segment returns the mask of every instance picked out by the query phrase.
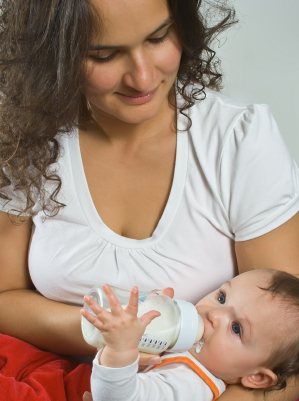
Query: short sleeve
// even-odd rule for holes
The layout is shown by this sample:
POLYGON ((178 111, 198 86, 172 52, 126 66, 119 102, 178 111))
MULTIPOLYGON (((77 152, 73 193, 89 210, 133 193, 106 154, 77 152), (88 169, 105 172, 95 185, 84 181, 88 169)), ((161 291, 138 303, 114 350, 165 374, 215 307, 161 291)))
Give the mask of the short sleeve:
POLYGON ((248 240, 262 235, 280 226, 296 214, 299 209, 299 171, 287 148, 269 108, 267 105, 252 105, 247 107, 238 120, 223 147, 219 167, 219 175, 220 195, 231 225, 232 230, 236 241, 248 240))

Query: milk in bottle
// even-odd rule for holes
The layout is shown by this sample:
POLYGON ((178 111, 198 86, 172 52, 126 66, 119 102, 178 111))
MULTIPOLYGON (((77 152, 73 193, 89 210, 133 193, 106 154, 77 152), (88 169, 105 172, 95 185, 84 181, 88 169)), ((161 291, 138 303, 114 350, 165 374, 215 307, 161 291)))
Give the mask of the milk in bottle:
MULTIPOLYGON (((153 320, 146 328, 145 332, 140 340, 139 347, 140 351, 155 354, 159 354, 165 350, 177 352, 187 351, 189 349, 202 338, 204 330, 204 326, 202 318, 198 314, 194 305, 188 302, 182 300, 172 299, 160 291, 145 292, 139 291, 138 312, 138 317, 152 310, 160 311, 161 315, 153 320)), ((95 347, 102 348, 105 344, 103 337, 100 332, 82 316, 81 324, 83 336, 86 342, 95 347)), ((101 287, 95 287, 88 293, 96 302, 106 310, 110 310, 109 305, 104 292, 101 287)), ((124 309, 128 303, 130 295, 130 291, 116 287, 110 286, 112 290, 116 295, 124 309)), ((85 302, 84 308, 91 313, 93 313, 85 302)))

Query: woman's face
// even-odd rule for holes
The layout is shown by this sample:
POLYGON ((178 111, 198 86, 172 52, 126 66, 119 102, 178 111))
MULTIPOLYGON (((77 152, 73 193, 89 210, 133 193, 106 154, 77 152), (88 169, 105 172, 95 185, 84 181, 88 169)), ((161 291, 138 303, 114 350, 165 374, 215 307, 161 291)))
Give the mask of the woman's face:
POLYGON ((104 116, 120 120, 134 125, 150 119, 155 116, 168 101, 168 93, 172 87, 178 71, 181 57, 182 49, 166 0, 91 0, 101 16, 103 23, 100 36, 94 38, 89 50, 88 65, 88 79, 85 94, 97 117, 104 116))

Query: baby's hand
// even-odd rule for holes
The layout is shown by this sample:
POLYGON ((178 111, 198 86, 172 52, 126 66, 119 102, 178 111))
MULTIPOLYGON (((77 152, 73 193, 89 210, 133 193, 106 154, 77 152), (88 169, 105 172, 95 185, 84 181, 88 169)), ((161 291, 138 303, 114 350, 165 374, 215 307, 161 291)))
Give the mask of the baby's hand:
POLYGON ((138 355, 138 345, 147 325, 156 317, 160 316, 160 312, 156 311, 150 311, 139 318, 137 317, 138 307, 138 287, 132 288, 128 305, 123 309, 116 296, 107 283, 102 286, 111 309, 110 313, 97 304, 90 296, 86 295, 84 299, 96 316, 82 309, 81 314, 102 333, 106 346, 101 357, 101 363, 106 366, 115 367, 120 367, 128 365, 134 362, 138 355))

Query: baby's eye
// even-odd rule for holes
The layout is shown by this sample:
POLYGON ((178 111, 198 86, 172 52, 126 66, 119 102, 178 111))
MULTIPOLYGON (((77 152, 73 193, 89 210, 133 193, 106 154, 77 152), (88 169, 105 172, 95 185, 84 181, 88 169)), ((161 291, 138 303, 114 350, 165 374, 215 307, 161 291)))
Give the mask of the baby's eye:
POLYGON ((220 294, 218 297, 218 299, 219 303, 224 304, 226 300, 225 294, 221 293, 220 294))
POLYGON ((234 322, 232 325, 232 329, 234 333, 240 336, 241 334, 241 328, 239 324, 239 323, 234 322))

